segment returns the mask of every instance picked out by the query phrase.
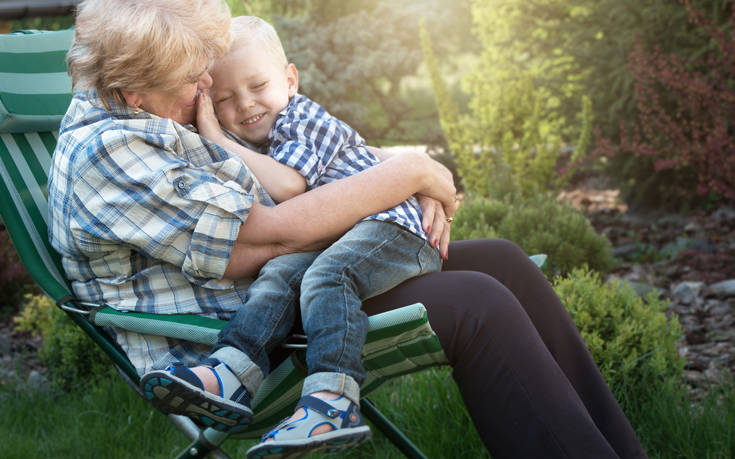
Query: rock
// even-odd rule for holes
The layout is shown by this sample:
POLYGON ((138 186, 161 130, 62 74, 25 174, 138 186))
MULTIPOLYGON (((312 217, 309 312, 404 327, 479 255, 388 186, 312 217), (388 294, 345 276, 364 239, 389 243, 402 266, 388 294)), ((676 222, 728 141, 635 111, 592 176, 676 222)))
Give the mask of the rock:
POLYGON ((691 304, 699 296, 700 292, 704 286, 704 283, 702 282, 685 281, 678 284, 672 291, 672 296, 680 302, 686 304, 691 304))
POLYGON ((686 232, 696 232, 701 230, 702 228, 699 224, 693 221, 692 221, 688 223, 687 223, 683 230, 686 232))
POLYGON ((722 207, 717 210, 710 215, 711 219, 722 222, 735 222, 735 209, 728 207, 722 207))
POLYGON ((625 258, 630 256, 637 252, 639 248, 638 244, 630 243, 631 244, 626 244, 613 248, 613 256, 620 258, 625 258))
POLYGON ((32 370, 29 375, 27 383, 29 387, 38 390, 46 390, 48 386, 47 380, 41 373, 36 370, 32 370))
POLYGON ((705 296, 714 296, 722 298, 731 297, 735 297, 735 279, 729 279, 712 284, 707 287, 704 292, 705 296))
POLYGON ((706 379, 703 373, 699 371, 685 370, 684 373, 684 378, 688 383, 692 385, 697 386, 701 384, 706 381, 706 379))
POLYGON ((704 372, 705 379, 712 383, 719 383, 724 381, 728 374, 727 370, 724 369, 719 365, 713 361, 712 361, 704 372))
POLYGON ((661 289, 656 287, 645 283, 627 280, 628 284, 629 283, 640 297, 645 297, 651 293, 654 292, 660 296, 665 292, 661 289))

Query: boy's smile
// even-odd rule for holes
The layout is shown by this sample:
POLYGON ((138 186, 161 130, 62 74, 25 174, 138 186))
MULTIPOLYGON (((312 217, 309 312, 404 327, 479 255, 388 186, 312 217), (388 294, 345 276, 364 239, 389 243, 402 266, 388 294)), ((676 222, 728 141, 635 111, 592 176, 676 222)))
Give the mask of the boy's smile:
POLYGON ((264 47, 251 43, 238 47, 222 58, 216 61, 210 72, 214 81, 211 92, 217 114, 223 127, 239 137, 253 144, 260 144, 264 142, 280 111, 286 107, 291 97, 298 91, 298 74, 293 64, 283 67, 277 63, 275 58, 264 47))

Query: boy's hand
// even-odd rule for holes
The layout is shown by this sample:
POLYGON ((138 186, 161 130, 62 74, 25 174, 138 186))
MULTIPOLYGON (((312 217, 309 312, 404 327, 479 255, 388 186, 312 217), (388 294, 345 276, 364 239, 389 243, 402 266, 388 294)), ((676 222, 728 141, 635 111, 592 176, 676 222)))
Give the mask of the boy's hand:
POLYGON ((215 113, 212 100, 208 90, 204 90, 199 93, 197 103, 197 128, 200 135, 215 143, 221 144, 221 139, 225 137, 215 113))

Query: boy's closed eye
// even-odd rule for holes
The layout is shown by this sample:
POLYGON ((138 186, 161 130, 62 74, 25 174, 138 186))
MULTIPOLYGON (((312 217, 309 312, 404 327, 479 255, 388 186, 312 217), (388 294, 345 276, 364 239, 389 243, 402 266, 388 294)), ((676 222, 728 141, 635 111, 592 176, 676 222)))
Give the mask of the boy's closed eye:
POLYGON ((256 91, 264 89, 267 85, 268 81, 261 81, 256 83, 251 86, 251 90, 256 91))
POLYGON ((223 102, 229 100, 231 97, 232 96, 228 94, 226 95, 219 96, 214 99, 215 104, 223 102))

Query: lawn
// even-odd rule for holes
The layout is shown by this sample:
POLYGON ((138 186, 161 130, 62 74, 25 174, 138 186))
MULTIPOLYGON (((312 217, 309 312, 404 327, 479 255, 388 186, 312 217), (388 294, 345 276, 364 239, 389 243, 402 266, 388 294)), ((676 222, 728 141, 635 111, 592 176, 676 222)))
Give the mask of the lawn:
MULTIPOLYGON (((186 441, 162 415, 140 399, 121 379, 116 377, 89 390, 66 394, 53 394, 48 391, 24 390, 19 387, 0 387, 0 404, 3 408, 3 415, 0 419, 0 458, 164 458, 173 457, 187 445, 186 441)), ((657 393, 653 400, 635 400, 635 394, 628 394, 622 404, 629 406, 628 415, 651 458, 729 458, 735 456, 735 390, 731 383, 713 389, 700 405, 691 406, 686 392, 682 388, 670 387, 657 393)), ((430 458, 474 458, 489 457, 472 427, 448 369, 437 369, 404 377, 376 392, 371 398, 430 458)), ((403 456, 374 428, 374 437, 372 441, 350 451, 346 456, 356 458, 390 458, 403 456)), ((224 450, 233 457, 243 457, 253 441, 234 440, 225 443, 224 450)))

